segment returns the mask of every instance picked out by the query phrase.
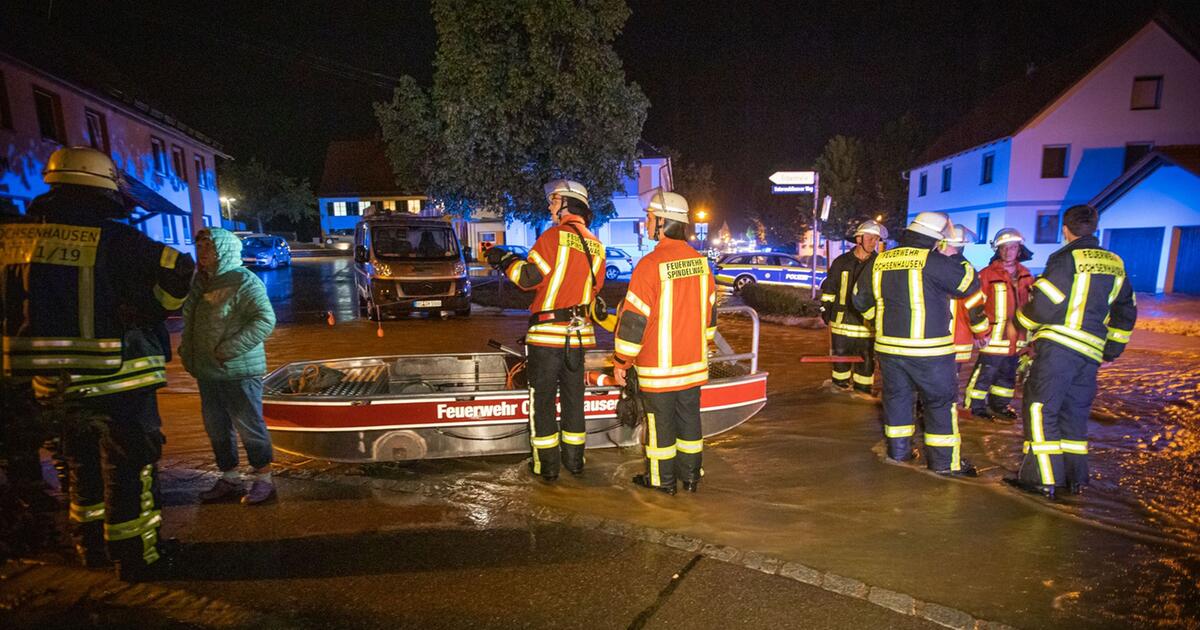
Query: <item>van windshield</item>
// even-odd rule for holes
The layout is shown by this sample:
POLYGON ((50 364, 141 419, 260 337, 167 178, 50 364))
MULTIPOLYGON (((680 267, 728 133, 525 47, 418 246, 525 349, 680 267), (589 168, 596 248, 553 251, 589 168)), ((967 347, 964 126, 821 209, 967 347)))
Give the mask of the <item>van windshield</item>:
POLYGON ((458 243, 452 230, 448 227, 424 226, 379 226, 371 228, 371 236, 375 255, 381 258, 400 259, 454 259, 459 257, 458 243))

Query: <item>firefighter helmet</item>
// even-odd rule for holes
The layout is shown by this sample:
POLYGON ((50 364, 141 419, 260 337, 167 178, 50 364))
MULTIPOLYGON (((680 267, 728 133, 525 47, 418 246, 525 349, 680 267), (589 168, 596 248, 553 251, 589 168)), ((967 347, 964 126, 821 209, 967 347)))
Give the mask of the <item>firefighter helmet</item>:
POLYGON ((556 194, 562 197, 567 197, 576 199, 582 202, 590 209, 590 203, 587 189, 581 184, 575 181, 564 179, 558 179, 549 182, 543 187, 548 201, 556 194))
POLYGON ((100 188, 113 191, 118 191, 118 175, 115 165, 109 156, 92 148, 78 146, 61 148, 52 153, 43 172, 43 179, 48 184, 70 184, 100 188))
POLYGON ((660 218, 675 221, 686 224, 690 222, 688 201, 683 196, 677 193, 665 191, 660 188, 656 188, 643 194, 641 198, 647 212, 660 218))
POLYGON ((976 234, 965 226, 961 224, 954 224, 949 227, 944 243, 953 247, 963 247, 976 242, 977 238, 976 234))
POLYGON ((1021 233, 1016 228, 1004 228, 999 230, 991 242, 991 245, 994 250, 998 250, 1002 246, 1009 243, 1014 243, 1023 244, 1024 239, 1021 233))
POLYGON ((875 235, 881 240, 886 240, 888 236, 887 228, 874 220, 867 220, 858 225, 854 233, 855 238, 864 234, 875 235))
POLYGON ((950 219, 945 213, 939 212, 920 212, 909 225, 907 229, 912 232, 938 240, 942 240, 946 238, 947 229, 951 227, 950 219))

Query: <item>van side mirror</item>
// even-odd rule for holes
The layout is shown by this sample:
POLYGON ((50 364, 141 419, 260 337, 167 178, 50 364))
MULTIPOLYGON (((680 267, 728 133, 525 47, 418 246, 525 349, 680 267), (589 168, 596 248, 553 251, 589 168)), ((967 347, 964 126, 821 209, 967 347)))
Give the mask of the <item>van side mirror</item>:
POLYGON ((367 263, 369 259, 367 249, 364 245, 359 245, 355 247, 354 254, 354 259, 356 263, 367 263))

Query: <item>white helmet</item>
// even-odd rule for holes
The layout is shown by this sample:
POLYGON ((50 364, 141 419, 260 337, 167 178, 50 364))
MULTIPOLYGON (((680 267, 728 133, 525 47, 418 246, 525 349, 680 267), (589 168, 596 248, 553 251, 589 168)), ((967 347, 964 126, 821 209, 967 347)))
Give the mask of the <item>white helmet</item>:
POLYGON ((998 250, 1002 246, 1009 243, 1023 243, 1024 239, 1020 232, 1014 228, 1004 228, 999 230, 991 242, 991 245, 994 250, 998 250))
POLYGON ((577 199, 581 201, 590 209, 590 202, 588 198, 588 191, 583 185, 575 181, 564 179, 558 179, 549 182, 543 187, 548 201, 555 193, 561 197, 568 197, 577 199))
POLYGON ((945 240, 945 243, 953 247, 965 247, 966 245, 973 244, 977 241, 977 237, 975 233, 962 224, 954 224, 949 226, 945 240))
POLYGON ((920 212, 910 224, 907 229, 912 232, 933 238, 940 241, 946 238, 946 229, 951 226, 950 219, 945 213, 939 212, 920 212))
POLYGON ((882 225, 874 220, 868 220, 859 224, 854 233, 855 238, 864 234, 875 235, 881 240, 886 240, 888 237, 888 232, 885 226, 882 225))
POLYGON ((657 216, 662 219, 667 219, 683 223, 690 223, 689 208, 687 200, 682 195, 672 192, 664 191, 660 187, 642 194, 641 199, 647 213, 657 216))

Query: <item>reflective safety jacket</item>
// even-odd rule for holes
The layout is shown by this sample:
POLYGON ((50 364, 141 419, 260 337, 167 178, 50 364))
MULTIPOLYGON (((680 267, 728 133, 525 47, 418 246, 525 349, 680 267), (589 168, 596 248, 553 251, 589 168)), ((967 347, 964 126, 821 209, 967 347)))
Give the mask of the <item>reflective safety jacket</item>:
POLYGON ((929 238, 930 248, 911 246, 919 242, 918 237, 906 236, 902 246, 878 254, 869 269, 863 273, 855 287, 853 302, 867 320, 875 320, 875 350, 883 354, 918 357, 943 356, 956 353, 952 325, 951 299, 969 297, 979 291, 979 282, 971 265, 932 251, 934 243, 929 238))
POLYGON ((1032 275, 1027 268, 1018 262, 1015 277, 1006 271, 1002 262, 998 260, 994 260, 980 272, 981 288, 987 296, 985 308, 989 324, 988 343, 981 349, 982 353, 1013 356, 1026 345, 1026 332, 1015 325, 1016 311, 1029 301, 1031 288, 1034 282, 1032 275))
MULTIPOLYGON (((605 277, 605 249, 601 242, 590 233, 579 216, 568 214, 562 223, 547 230, 538 238, 525 261, 514 262, 505 271, 506 276, 521 289, 537 291, 530 310, 534 315, 591 303, 602 287, 605 277), (588 257, 584 252, 585 242, 591 258, 591 272, 588 267, 588 257)), ((530 325, 526 337, 526 344, 555 347, 577 346, 591 347, 595 345, 594 328, 590 319, 585 318, 583 326, 577 331, 568 331, 569 322, 551 322, 530 325)))
POLYGON ((1136 321, 1137 311, 1133 289, 1127 277, 1122 259, 1114 253, 1102 249, 1094 235, 1077 239, 1050 255, 1043 273, 1033 284, 1032 299, 1016 313, 1018 323, 1033 334, 1032 340, 1062 345, 1098 363, 1119 357, 1129 340, 1136 321))
POLYGON ((871 330, 865 324, 863 317, 851 304, 853 288, 863 270, 869 267, 877 254, 873 252, 864 260, 860 260, 852 250, 837 257, 829 267, 826 278, 821 285, 821 295, 822 309, 828 318, 827 322, 832 333, 848 337, 867 338, 871 337, 871 330))
MULTIPOLYGON (((956 362, 965 362, 970 360, 974 347, 974 341, 977 335, 981 335, 987 331, 987 319, 984 311, 985 295, 981 290, 964 299, 952 299, 951 303, 952 315, 952 329, 954 333, 955 355, 956 362)), ((965 257, 960 253, 950 257, 956 262, 970 264, 965 257)))
POLYGON ((707 343, 714 338, 716 330, 715 284, 706 258, 682 240, 664 238, 651 253, 641 259, 632 272, 628 292, 619 309, 615 340, 614 363, 621 368, 636 366, 639 386, 646 391, 664 392, 681 390, 705 384, 708 379, 707 343))
POLYGON ((90 200, 100 204, 107 200, 71 188, 57 188, 35 199, 22 222, 0 224, 0 266, 3 272, 3 374, 32 377, 39 395, 56 388, 62 375, 69 375, 66 394, 89 397, 165 385, 165 361, 169 346, 163 322, 168 312, 178 310, 184 301, 194 267, 191 257, 155 241, 133 227, 100 217, 90 200))

